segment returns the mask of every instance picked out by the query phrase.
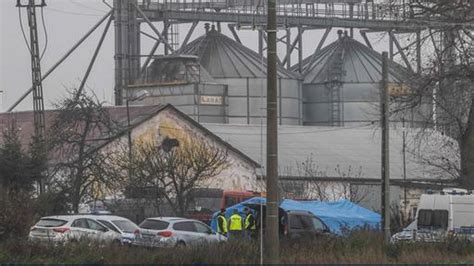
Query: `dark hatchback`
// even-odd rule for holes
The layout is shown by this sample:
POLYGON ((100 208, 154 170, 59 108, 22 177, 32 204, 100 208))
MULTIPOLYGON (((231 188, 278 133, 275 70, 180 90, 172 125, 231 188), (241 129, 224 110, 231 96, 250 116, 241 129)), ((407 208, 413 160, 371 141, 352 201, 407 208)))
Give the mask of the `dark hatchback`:
POLYGON ((333 235, 330 231, 328 226, 319 218, 310 212, 306 211, 286 211, 280 218, 280 231, 282 235, 289 239, 312 238, 317 238, 329 236, 333 235))

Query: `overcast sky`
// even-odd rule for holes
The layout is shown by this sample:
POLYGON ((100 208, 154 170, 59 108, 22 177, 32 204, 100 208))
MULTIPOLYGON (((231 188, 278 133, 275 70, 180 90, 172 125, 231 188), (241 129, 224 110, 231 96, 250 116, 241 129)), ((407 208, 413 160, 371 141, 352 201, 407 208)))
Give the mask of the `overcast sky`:
MULTIPOLYGON (((41 63, 43 74, 84 35, 109 9, 101 0, 46 0, 47 6, 43 9, 48 42, 46 52, 41 63)), ((0 0, 1 13, 0 62, 0 88, 2 92, 0 110, 4 111, 10 106, 27 90, 31 87, 31 73, 30 56, 21 31, 18 8, 15 6, 16 0, 0 0)), ((52 104, 66 95, 67 89, 79 86, 80 82, 89 63, 102 31, 103 25, 95 33, 78 48, 74 54, 70 57, 43 82, 43 89, 46 108, 51 108, 52 104)), ((113 54, 114 50, 114 38, 113 26, 111 26, 87 83, 88 89, 93 90, 98 98, 111 104, 113 102, 114 70, 113 54)), ((320 38, 322 30, 305 33, 304 38, 304 56, 311 54, 320 38)), ((257 48, 257 35, 255 31, 249 30, 242 30, 238 32, 244 44, 253 49, 257 48)), ((38 8, 37 14, 40 43, 40 50, 44 50, 45 42, 44 31, 42 26, 41 13, 38 8)), ((31 94, 14 110, 25 110, 32 109, 31 94)), ((384 40, 378 41, 377 37, 373 35, 373 45, 377 51, 387 50, 384 40)), ((142 54, 147 54, 152 44, 147 37, 142 37, 142 54)), ((21 9, 22 24, 28 39, 29 31, 25 9, 21 9)), ((179 36, 182 42, 188 29, 188 25, 180 25, 179 30, 179 36)), ((192 39, 204 33, 204 24, 201 22, 194 33, 192 39)), ((326 42, 326 45, 337 38, 336 29, 334 29, 326 42)), ((142 29, 147 32, 152 32, 145 24, 142 29)), ((231 36, 228 32, 227 27, 223 26, 223 32, 231 36)), ((158 22, 156 26, 161 30, 162 26, 158 22)), ((296 62, 296 51, 292 63, 296 62)), ((356 39, 361 40, 357 33, 356 39)), ((283 30, 279 35, 283 37, 283 30)))

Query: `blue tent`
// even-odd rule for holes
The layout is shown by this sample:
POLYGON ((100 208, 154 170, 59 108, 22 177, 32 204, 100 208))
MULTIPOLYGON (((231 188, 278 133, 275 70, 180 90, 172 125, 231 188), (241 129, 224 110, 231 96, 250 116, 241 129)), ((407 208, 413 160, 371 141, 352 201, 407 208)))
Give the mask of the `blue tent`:
MULTIPOLYGON (((341 235, 346 230, 352 230, 364 227, 374 229, 378 229, 380 225, 381 217, 378 213, 373 212, 347 200, 343 200, 332 202, 310 201, 298 201, 286 199, 281 202, 280 207, 281 208, 286 211, 297 210, 310 212, 324 221, 329 228, 333 233, 341 235)), ((244 215, 243 209, 249 205, 261 205, 266 203, 266 198, 256 197, 230 207, 226 211, 226 217, 228 218, 236 208, 243 217, 244 215)), ((212 229, 217 229, 216 221, 217 213, 215 213, 211 222, 212 229)))

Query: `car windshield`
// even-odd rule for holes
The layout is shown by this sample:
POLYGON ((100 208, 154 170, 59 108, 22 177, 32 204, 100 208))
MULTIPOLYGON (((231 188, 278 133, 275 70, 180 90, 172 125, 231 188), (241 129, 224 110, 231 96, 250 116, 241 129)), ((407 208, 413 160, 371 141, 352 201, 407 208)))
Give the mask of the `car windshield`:
POLYGON ((63 225, 67 223, 67 221, 58 219, 41 219, 37 224, 37 226, 44 227, 58 227, 63 225))
POLYGON ((118 228, 124 232, 129 233, 133 233, 137 228, 138 230, 138 226, 137 226, 133 223, 131 221, 125 220, 115 220, 111 222, 116 225, 118 228))

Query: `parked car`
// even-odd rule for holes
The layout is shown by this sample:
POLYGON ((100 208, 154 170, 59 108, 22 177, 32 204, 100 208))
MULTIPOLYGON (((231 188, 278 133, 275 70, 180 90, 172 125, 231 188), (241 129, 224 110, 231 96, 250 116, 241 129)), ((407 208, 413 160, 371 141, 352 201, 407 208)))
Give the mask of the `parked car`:
POLYGON ((283 226, 282 231, 283 235, 289 239, 309 238, 330 236, 333 235, 330 231, 328 226, 324 222, 309 211, 285 211, 283 216, 280 217, 280 227, 283 226))
POLYGON ((138 226, 140 227, 135 240, 134 245, 140 246, 155 247, 193 246, 216 243, 227 240, 227 238, 212 231, 210 227, 204 223, 196 220, 176 217, 159 217, 146 219, 138 226))
MULTIPOLYGON (((328 226, 319 218, 309 211, 297 210, 290 211, 279 208, 278 217, 279 215, 279 225, 280 239, 298 239, 303 238, 326 237, 335 236, 335 234, 331 232, 328 226)), ((257 228, 261 227, 264 233, 266 225, 265 220, 260 217, 265 217, 266 211, 266 206, 258 204, 245 204, 248 208, 252 209, 256 217, 257 223, 257 228)))
POLYGON ((136 224, 129 220, 129 219, 118 216, 108 215, 94 215, 93 217, 99 222, 107 227, 107 228, 120 234, 120 240, 121 244, 126 245, 130 245, 134 242, 135 238, 135 232, 140 228, 136 224))
POLYGON ((395 243, 396 242, 409 242, 414 241, 416 232, 417 224, 416 220, 412 221, 407 227, 402 230, 402 231, 395 234, 391 237, 391 242, 395 243))
POLYGON ((50 216, 41 218, 31 229, 29 235, 29 240, 33 241, 44 242, 65 243, 65 242, 85 240, 97 242, 110 243, 114 241, 120 241, 121 235, 115 231, 108 229, 107 227, 96 220, 97 216, 91 215, 63 215, 59 216, 50 216))
POLYGON ((474 241, 474 195, 462 189, 445 189, 439 194, 422 194, 414 222, 401 232, 396 234, 392 237, 392 241, 409 241, 438 242, 448 237, 456 237, 468 239, 474 241))

